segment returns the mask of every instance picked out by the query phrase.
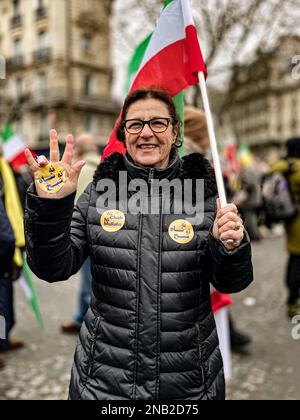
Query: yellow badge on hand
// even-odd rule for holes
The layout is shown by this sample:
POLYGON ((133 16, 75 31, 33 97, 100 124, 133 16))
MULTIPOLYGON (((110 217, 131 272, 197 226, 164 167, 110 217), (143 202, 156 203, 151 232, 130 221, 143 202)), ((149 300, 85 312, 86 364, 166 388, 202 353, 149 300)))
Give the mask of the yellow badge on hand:
POLYGON ((182 219, 183 220, 177 220, 172 223, 169 228, 169 234, 172 239, 176 242, 180 244, 187 244, 193 240, 194 236, 194 229, 192 225, 187 221, 182 219))
POLYGON ((59 164, 50 164, 40 169, 35 175, 36 185, 43 191, 50 194, 54 194, 60 191, 63 186, 65 185, 66 181, 66 172, 63 166, 59 164))
POLYGON ((103 229, 107 232, 116 232, 122 229, 125 223, 125 215, 121 211, 115 210, 110 210, 106 212, 101 216, 101 225, 103 229))

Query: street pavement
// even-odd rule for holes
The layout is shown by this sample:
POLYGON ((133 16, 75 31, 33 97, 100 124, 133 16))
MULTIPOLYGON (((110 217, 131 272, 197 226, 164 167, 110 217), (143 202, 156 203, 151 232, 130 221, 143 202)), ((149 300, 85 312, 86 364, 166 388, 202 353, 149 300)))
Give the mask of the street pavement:
MULTIPOLYGON (((235 303, 231 311, 238 328, 252 337, 253 341, 247 354, 233 354, 233 377, 227 388, 227 398, 234 400, 287 400, 300 399, 300 367, 299 360, 300 340, 292 339, 292 328, 297 328, 293 331, 296 339, 300 329, 286 317, 284 277, 287 256, 284 250, 284 238, 267 239, 253 246, 253 257, 255 269, 255 283, 245 291, 234 297, 235 303)), ((36 284, 45 323, 44 330, 39 329, 24 297, 19 284, 15 284, 16 298, 17 325, 13 335, 25 340, 27 345, 25 349, 5 355, 6 367, 0 371, 0 400, 67 400, 70 372, 77 337, 60 334, 60 325, 65 321, 71 320, 77 299, 78 277, 75 276, 67 282, 51 285, 37 280, 36 284)))

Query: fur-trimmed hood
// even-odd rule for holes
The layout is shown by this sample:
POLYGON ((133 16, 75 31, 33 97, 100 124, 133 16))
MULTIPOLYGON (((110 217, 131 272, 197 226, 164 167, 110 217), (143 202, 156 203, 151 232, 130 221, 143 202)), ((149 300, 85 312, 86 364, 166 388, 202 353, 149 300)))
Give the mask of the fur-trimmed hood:
MULTIPOLYGON (((217 186, 214 171, 208 160, 203 157, 203 155, 197 153, 186 156, 181 159, 176 152, 171 164, 166 170, 154 170, 154 178, 164 178, 173 179, 178 178, 182 180, 187 179, 204 179, 205 185, 205 198, 208 198, 217 195, 217 186)), ((104 162, 99 165, 94 176, 93 182, 95 186, 100 179, 110 179, 116 182, 118 181, 120 171, 130 171, 130 169, 134 169, 134 177, 145 178, 151 169, 145 168, 140 168, 134 165, 132 161, 128 163, 128 158, 119 153, 114 153, 104 160, 104 162)))

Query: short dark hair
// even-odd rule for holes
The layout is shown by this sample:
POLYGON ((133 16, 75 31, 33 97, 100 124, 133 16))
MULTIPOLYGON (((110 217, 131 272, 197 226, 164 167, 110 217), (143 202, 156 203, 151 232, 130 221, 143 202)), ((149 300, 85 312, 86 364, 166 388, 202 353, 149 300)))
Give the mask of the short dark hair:
POLYGON ((166 91, 159 88, 154 87, 152 88, 147 88, 139 89, 129 94, 125 100, 122 111, 121 120, 117 128, 116 134, 119 141, 123 142, 125 145, 125 122, 127 115, 129 107, 134 103, 140 100, 151 99, 155 99, 160 101, 166 104, 168 108, 174 129, 177 131, 177 138, 174 146, 179 149, 182 145, 181 134, 181 127, 182 123, 176 109, 176 107, 170 94, 166 91))

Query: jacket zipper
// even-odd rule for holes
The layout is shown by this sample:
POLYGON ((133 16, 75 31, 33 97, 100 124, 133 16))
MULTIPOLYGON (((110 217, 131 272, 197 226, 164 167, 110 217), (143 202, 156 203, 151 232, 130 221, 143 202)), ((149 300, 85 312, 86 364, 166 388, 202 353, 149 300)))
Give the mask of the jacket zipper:
POLYGON ((92 342, 90 354, 90 359, 88 369, 88 377, 92 376, 91 375, 92 370, 94 362, 95 349, 96 345, 97 332, 100 321, 100 316, 98 316, 95 320, 95 326, 92 333, 92 342))
POLYGON ((197 333, 197 347, 199 363, 199 368, 201 376, 202 384, 206 386, 205 381, 205 377, 204 370, 202 362, 202 355, 200 337, 200 328, 198 323, 198 321, 196 325, 197 333))
POLYGON ((139 225, 138 244, 138 267, 137 276, 136 295, 137 293, 136 300, 136 315, 135 326, 136 330, 135 337, 135 346, 134 351, 135 355, 134 366, 134 381, 132 399, 134 400, 136 399, 137 389, 137 366, 138 350, 139 322, 139 313, 140 295, 139 297, 140 289, 140 267, 141 259, 140 255, 141 249, 142 229, 143 219, 143 215, 141 212, 140 217, 139 225))
POLYGON ((150 185, 150 194, 152 197, 153 191, 153 187, 154 179, 155 169, 153 168, 151 168, 149 172, 149 175, 148 182, 150 185))

